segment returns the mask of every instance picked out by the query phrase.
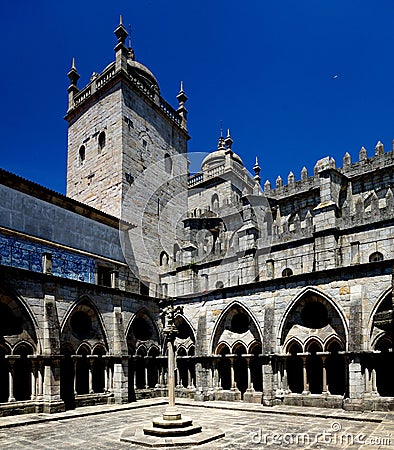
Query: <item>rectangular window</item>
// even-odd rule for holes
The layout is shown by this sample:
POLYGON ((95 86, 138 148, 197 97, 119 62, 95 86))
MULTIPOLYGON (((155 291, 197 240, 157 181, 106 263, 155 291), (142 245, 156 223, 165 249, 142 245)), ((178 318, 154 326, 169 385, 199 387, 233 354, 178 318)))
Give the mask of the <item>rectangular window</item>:
POLYGON ((112 278, 111 273, 112 275, 112 270, 111 268, 99 266, 97 269, 97 284, 101 286, 105 286, 110 287, 112 286, 111 281, 112 283, 112 278))
POLYGON ((52 274, 52 254, 47 252, 44 252, 42 258, 42 267, 43 273, 48 274, 52 274))

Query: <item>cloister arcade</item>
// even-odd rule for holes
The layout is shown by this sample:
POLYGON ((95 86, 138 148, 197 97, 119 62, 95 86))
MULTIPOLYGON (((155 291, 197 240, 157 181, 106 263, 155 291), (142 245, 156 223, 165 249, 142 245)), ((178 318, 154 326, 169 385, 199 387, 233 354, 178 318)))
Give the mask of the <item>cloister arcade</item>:
MULTIPOLYGON (((306 289, 290 303, 281 320, 277 321, 277 351, 266 354, 263 349, 263 330, 261 324, 250 310, 240 301, 232 302, 217 317, 212 331, 209 355, 196 355, 196 330, 185 315, 176 316, 175 321, 179 332, 175 341, 177 395, 193 397, 201 390, 201 366, 207 375, 205 388, 209 398, 261 402, 265 391, 271 388, 273 401, 310 396, 328 396, 342 400, 349 395, 349 376, 348 321, 340 307, 330 298, 315 289, 306 289), (269 364, 270 372, 263 370, 269 364)), ((81 405, 112 401, 114 394, 114 365, 119 358, 109 343, 108 333, 101 314, 90 297, 82 295, 65 313, 59 327, 59 340, 60 396, 68 409, 81 405)), ((43 350, 35 318, 25 301, 13 291, 0 289, 0 406, 30 402, 37 403, 44 397, 44 374, 47 356, 43 350)), ((126 352, 122 357, 128 359, 128 401, 155 395, 165 395, 167 379, 166 344, 163 340, 160 322, 156 322, 145 307, 132 315, 125 329, 126 352)), ((394 397, 393 386, 387 364, 392 355, 392 290, 382 294, 371 311, 368 324, 369 348, 360 353, 361 369, 364 385, 363 398, 394 397)))

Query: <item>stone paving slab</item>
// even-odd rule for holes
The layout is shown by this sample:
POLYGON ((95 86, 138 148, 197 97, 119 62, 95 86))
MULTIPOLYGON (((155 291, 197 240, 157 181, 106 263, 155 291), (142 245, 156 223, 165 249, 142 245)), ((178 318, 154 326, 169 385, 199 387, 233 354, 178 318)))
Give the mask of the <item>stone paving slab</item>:
MULTIPOLYGON (((225 431, 225 437, 215 442, 186 448, 203 450, 252 449, 335 449, 343 448, 356 449, 394 449, 394 422, 392 413, 360 413, 318 408, 277 407, 271 408, 258 405, 230 402, 198 402, 179 400, 178 404, 183 414, 190 416, 203 427, 225 431)), ((52 415, 42 414, 0 418, 0 449, 42 449, 59 450, 76 449, 80 450, 99 449, 139 449, 143 447, 119 441, 121 435, 129 430, 142 426, 164 411, 166 403, 164 399, 148 399, 125 405, 112 405, 89 407, 52 415)))

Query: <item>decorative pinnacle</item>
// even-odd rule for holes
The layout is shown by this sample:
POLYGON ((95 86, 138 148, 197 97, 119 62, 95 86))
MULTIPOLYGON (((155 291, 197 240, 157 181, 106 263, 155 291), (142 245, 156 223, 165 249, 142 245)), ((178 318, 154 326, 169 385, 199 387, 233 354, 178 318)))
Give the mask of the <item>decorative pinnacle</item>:
POLYGON ((124 26, 123 23, 122 15, 120 15, 120 21, 118 27, 115 29, 114 34, 116 35, 119 44, 124 44, 126 39, 128 35, 127 31, 124 26))
POLYGON ((225 140, 222 135, 222 132, 221 134, 218 141, 218 150, 224 150, 225 148, 225 140))
POLYGON ((260 175, 261 167, 260 167, 258 162, 258 158, 256 155, 256 159, 255 164, 253 168, 254 174, 255 172, 254 180, 258 183, 260 183, 261 179, 259 173, 260 175))
POLYGON ((184 104, 187 100, 188 98, 185 93, 184 90, 183 81, 181 81, 180 84, 180 90, 177 96, 176 97, 179 103, 179 107, 184 106, 184 104))
POLYGON ((77 71, 75 62, 75 58, 73 57, 72 59, 71 68, 67 75, 70 80, 71 85, 76 86, 77 84, 78 79, 79 81, 80 76, 77 71))
POLYGON ((259 166, 258 157, 256 156, 255 164, 253 168, 254 171, 256 175, 260 175, 259 174, 261 170, 261 167, 259 166))
POLYGON ((230 133, 230 129, 227 130, 227 135, 224 141, 227 148, 227 149, 231 150, 232 145, 233 143, 233 139, 231 137, 230 133))

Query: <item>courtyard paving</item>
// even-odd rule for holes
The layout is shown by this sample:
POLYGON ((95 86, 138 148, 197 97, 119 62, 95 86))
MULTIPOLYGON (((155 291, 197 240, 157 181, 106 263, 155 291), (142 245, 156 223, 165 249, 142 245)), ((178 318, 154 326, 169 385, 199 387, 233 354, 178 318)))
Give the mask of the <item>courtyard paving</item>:
MULTIPOLYGON (((246 449, 305 449, 309 448, 318 449, 344 448, 357 449, 394 449, 394 413, 359 413, 319 408, 277 407, 270 408, 252 404, 221 402, 196 402, 180 399, 178 403, 183 414, 190 416, 204 428, 219 429, 225 431, 225 438, 199 446, 189 447, 203 450, 246 449)), ((132 404, 88 407, 53 415, 39 414, 16 416, 0 418, 0 449, 80 449, 141 449, 145 447, 119 441, 125 429, 149 423, 151 418, 162 414, 166 405, 165 399, 142 400, 132 404)))

